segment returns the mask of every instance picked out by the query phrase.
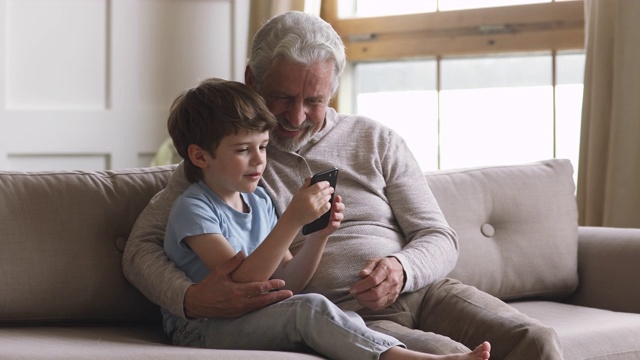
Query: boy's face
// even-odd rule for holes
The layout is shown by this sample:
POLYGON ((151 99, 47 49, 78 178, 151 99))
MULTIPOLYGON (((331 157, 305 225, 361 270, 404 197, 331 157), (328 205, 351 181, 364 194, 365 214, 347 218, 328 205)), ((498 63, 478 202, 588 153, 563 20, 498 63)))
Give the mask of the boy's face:
POLYGON ((222 200, 235 199, 238 192, 249 193, 253 192, 258 184, 266 165, 266 147, 269 141, 269 132, 249 132, 241 129, 237 134, 231 134, 223 138, 215 152, 215 158, 205 151, 206 166, 202 168, 204 181, 222 200))

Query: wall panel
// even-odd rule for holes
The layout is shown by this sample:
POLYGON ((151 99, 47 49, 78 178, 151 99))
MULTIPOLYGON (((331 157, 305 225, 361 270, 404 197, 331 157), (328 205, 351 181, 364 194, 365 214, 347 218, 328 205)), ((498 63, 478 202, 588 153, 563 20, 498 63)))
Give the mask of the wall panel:
POLYGON ((241 81, 245 61, 249 4, 247 0, 0 0, 0 170, 108 169, 145 166, 149 164, 159 145, 167 138, 166 121, 171 103, 180 92, 211 76, 241 81))
POLYGON ((106 24, 105 19, 106 0, 8 0, 6 11, 5 59, 6 79, 6 109, 13 110, 105 109, 106 24))

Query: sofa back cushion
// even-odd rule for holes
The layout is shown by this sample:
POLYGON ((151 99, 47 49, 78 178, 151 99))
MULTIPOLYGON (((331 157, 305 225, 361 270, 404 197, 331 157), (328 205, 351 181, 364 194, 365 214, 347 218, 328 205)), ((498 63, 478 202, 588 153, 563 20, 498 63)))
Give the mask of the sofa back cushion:
POLYGON ((0 172, 0 323, 67 320, 88 321, 138 321, 158 318, 158 309, 145 299, 123 276, 121 265, 122 251, 134 221, 153 195, 165 186, 173 166, 98 172, 0 172))
POLYGON ((567 160, 549 160, 530 164, 444 171, 425 174, 427 180, 447 220, 459 236, 460 252, 457 266, 449 276, 487 292, 504 300, 511 300, 527 298, 557 298, 572 294, 578 285, 577 262, 577 209, 572 164, 567 160))

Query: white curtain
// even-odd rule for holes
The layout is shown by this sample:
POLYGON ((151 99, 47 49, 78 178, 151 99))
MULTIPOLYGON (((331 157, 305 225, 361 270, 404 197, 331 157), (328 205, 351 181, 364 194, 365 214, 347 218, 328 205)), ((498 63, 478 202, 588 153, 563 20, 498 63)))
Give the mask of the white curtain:
MULTIPOLYGON (((272 17, 288 11, 296 10, 320 15, 320 10, 321 0, 251 0, 250 4, 249 35, 247 42, 248 52, 250 49, 252 39, 255 33, 262 25, 265 22, 272 17)), ((179 163, 182 159, 178 154, 172 142, 171 138, 167 138, 159 148, 151 162, 150 166, 158 166, 179 163)))
POLYGON ((586 34, 586 64, 584 84, 584 97, 577 191, 577 197, 581 225, 598 226, 631 227, 640 228, 640 0, 585 0, 586 34))

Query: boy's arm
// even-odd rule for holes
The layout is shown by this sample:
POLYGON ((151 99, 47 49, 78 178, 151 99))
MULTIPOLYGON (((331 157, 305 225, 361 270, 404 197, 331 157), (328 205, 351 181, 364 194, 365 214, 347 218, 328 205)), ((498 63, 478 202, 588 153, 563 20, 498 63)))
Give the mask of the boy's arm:
POLYGON ((285 283, 284 289, 290 290, 295 294, 301 292, 308 283, 315 272, 322 256, 329 235, 339 228, 343 217, 344 205, 340 196, 336 195, 334 199, 330 223, 326 228, 309 235, 298 252, 292 257, 289 251, 281 263, 272 276, 275 278, 283 279, 285 283))
MULTIPOLYGON (((290 258, 291 256, 288 249, 292 241, 300 230, 304 223, 309 222, 308 216, 315 216, 316 212, 322 214, 321 210, 317 210, 310 215, 298 216, 300 212, 287 210, 277 222, 271 232, 262 242, 236 269, 231 276, 233 281, 242 283, 269 280, 285 257, 290 258)), ((203 234, 183 239, 209 269, 213 269, 229 259, 235 255, 235 251, 224 236, 220 234, 203 234)))
POLYGON ((303 225, 316 219, 331 209, 329 201, 334 190, 326 180, 311 185, 308 177, 300 190, 294 196, 289 205, 271 231, 259 246, 247 257, 245 261, 232 275, 233 280, 240 282, 253 281, 263 281, 271 278, 278 267, 286 259, 290 259, 291 255, 288 249, 295 237, 301 229, 303 225))
POLYGON ((169 260, 164 251, 163 244, 166 224, 173 201, 190 185, 184 176, 183 163, 174 170, 167 186, 153 198, 137 219, 127 242, 123 257, 123 271, 126 278, 148 298, 158 305, 165 308, 177 316, 184 318, 213 317, 236 317, 282 300, 292 295, 289 291, 274 291, 282 286, 282 281, 278 280, 247 284, 238 284, 231 281, 229 275, 238 265, 239 258, 235 258, 212 271, 201 283, 194 284, 169 260))
MULTIPOLYGON (((292 257, 288 249, 291 243, 303 225, 318 217, 328 210, 328 198, 333 190, 329 188, 327 181, 300 190, 301 196, 297 195, 269 234, 263 241, 237 268, 231 275, 232 280, 236 282, 246 282, 265 281, 272 277, 279 266, 284 263, 281 270, 277 276, 286 276, 285 283, 285 289, 292 289, 291 284, 287 285, 287 281, 292 281, 297 291, 302 290, 314 273, 324 248, 328 235, 337 229, 342 218, 342 211, 343 207, 339 195, 334 203, 334 211, 332 215, 332 220, 327 228, 317 232, 303 247, 300 260, 297 255, 292 264, 288 266, 292 257)), ((235 251, 222 234, 203 234, 185 238, 185 241, 209 269, 213 269, 234 256, 235 251)))
POLYGON ((313 234, 307 238, 298 253, 294 256, 288 251, 280 265, 273 274, 273 277, 281 279, 285 281, 285 285, 283 289, 289 290, 294 294, 300 293, 308 283, 315 272, 320 261, 328 237, 320 237, 313 234))
MULTIPOLYGON (((236 282, 246 282, 263 281, 272 277, 284 280, 283 290, 290 290, 293 294, 298 293, 306 286, 316 270, 328 237, 311 236, 305 242, 300 251, 293 257, 287 248, 266 240, 250 255, 241 263, 231 275, 231 279, 236 282)), ((223 236, 219 234, 205 234, 186 238, 185 241, 209 269, 213 269, 234 256, 234 250, 223 236)))
MULTIPOLYGON (((243 283, 259 281, 265 281, 271 278, 275 270, 281 262, 284 256, 289 253, 288 247, 302 225, 298 226, 282 218, 267 237, 235 270, 231 275, 231 279, 236 282, 243 283)), ((210 270, 214 269, 235 255, 235 251, 226 238, 220 234, 203 234, 183 239, 210 270)))
MULTIPOLYGON (((299 220, 294 212, 285 211, 272 230, 260 245, 248 256, 240 267, 232 274, 232 278, 237 282, 260 281, 265 281, 272 277, 275 271, 286 256, 291 256, 288 248, 304 223, 299 220)), ((285 288, 289 288, 286 285, 287 280, 285 280, 285 288)))
POLYGON ((344 205, 340 196, 336 195, 334 199, 331 215, 331 219, 328 226, 321 230, 308 235, 298 253, 293 258, 289 252, 273 275, 273 277, 284 280, 285 284, 284 289, 290 290, 295 294, 301 292, 308 283, 318 267, 325 246, 330 235, 339 228, 344 216, 344 205))

